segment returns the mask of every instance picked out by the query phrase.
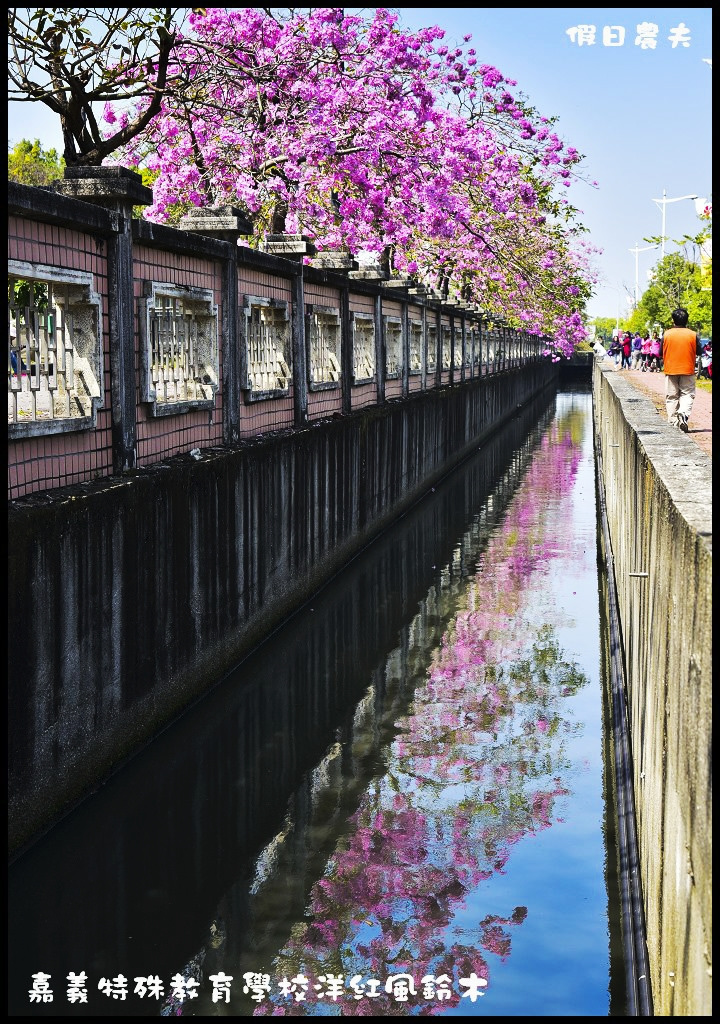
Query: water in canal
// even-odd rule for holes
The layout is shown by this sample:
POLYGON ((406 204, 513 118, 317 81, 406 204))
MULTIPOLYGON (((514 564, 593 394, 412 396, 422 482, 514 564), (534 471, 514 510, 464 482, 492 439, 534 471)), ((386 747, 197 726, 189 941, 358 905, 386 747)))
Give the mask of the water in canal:
POLYGON ((526 409, 369 548, 254 655, 9 869, 9 1014, 16 1016, 237 1016, 288 1015, 585 1016, 623 1015, 622 966, 617 951, 613 826, 604 798, 604 738, 592 400, 588 385, 553 392, 526 409))

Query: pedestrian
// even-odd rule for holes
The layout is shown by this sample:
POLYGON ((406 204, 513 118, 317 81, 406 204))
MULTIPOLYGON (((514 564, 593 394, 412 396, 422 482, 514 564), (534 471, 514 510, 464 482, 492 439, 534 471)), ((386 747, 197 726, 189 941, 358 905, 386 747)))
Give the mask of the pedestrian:
POLYGON ((704 346, 700 357, 699 364, 696 371, 696 378, 701 378, 712 379, 712 347, 711 340, 708 340, 704 346))
POLYGON ((631 367, 634 371, 640 369, 642 361, 642 342, 643 340, 639 332, 636 332, 633 338, 632 347, 632 352, 631 367))
POLYGON ((641 354, 642 364, 641 368, 643 372, 647 372, 650 367, 650 361, 651 337, 648 332, 643 340, 641 348, 641 354))
POLYGON ((608 354, 613 360, 616 369, 620 369, 622 357, 622 347, 619 337, 614 337, 609 347, 608 354))
POLYGON ((622 353, 621 368, 630 370, 631 366, 632 344, 632 335, 630 331, 627 331, 622 341, 622 353))
POLYGON ((660 372, 662 371, 662 343, 658 335, 654 331, 650 339, 650 370, 660 372))
POLYGON ((607 349, 603 346, 600 340, 596 339, 593 344, 593 350, 595 355, 597 359, 601 361, 608 357, 609 354, 607 349))
POLYGON ((680 307, 671 312, 673 326, 664 332, 662 348, 663 367, 666 384, 666 407, 669 423, 686 433, 694 401, 696 380, 695 371, 697 358, 701 351, 700 339, 696 333, 687 327, 689 316, 687 309, 680 307))

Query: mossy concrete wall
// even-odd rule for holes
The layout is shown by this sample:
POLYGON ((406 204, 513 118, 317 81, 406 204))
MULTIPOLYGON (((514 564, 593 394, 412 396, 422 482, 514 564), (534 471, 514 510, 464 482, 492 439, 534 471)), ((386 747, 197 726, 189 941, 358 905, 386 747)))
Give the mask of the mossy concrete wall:
POLYGON ((595 432, 602 457, 603 477, 619 606, 632 747, 635 797, 644 904, 655 1016, 711 1016, 711 963, 712 852, 711 835, 712 503, 711 460, 690 438, 669 425, 623 375, 595 364, 593 375, 595 432))
POLYGON ((544 362, 421 394, 299 429, 203 451, 200 460, 187 455, 104 482, 83 484, 16 500, 9 505, 9 845, 13 853, 41 834, 192 702, 199 698, 361 549, 524 405, 557 382, 557 366, 544 362))

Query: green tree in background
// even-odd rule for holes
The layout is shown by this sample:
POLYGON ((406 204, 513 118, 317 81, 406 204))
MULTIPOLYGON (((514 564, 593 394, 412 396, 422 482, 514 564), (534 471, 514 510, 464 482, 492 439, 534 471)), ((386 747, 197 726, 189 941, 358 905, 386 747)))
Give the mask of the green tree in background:
MULTIPOLYGON (((680 306, 687 308, 689 315, 689 327, 704 336, 712 337, 712 261, 711 257, 712 221, 712 202, 708 201, 699 217, 702 227, 696 235, 687 235, 673 241, 682 248, 682 252, 667 254, 654 268, 650 285, 641 298, 628 323, 630 328, 642 332, 657 326, 664 330, 671 325, 671 311, 680 306)), ((650 243, 662 241, 658 236, 644 239, 650 243)))
POLYGON ((44 150, 39 140, 31 141, 23 139, 8 152, 8 180, 30 185, 39 186, 48 185, 57 180, 62 179, 65 165, 64 159, 59 155, 55 149, 44 150))
POLYGON ((680 305, 689 311, 689 326, 703 335, 712 336, 712 293, 703 282, 704 276, 699 265, 687 259, 679 253, 670 253, 655 267, 651 283, 628 320, 629 329, 643 333, 656 327, 663 330, 671 326, 671 312, 680 305))
MULTIPOLYGON (((597 317, 590 321, 590 325, 595 327, 596 331, 595 337, 606 347, 612 339, 613 333, 619 321, 614 317, 597 317)), ((619 323, 620 328, 625 327, 625 321, 621 320, 619 323)))

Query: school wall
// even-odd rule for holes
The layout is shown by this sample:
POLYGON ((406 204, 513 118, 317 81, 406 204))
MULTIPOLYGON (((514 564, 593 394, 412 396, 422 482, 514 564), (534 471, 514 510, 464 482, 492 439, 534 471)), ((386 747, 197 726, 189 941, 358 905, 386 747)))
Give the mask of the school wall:
POLYGON ((237 245, 234 239, 130 219, 131 204, 147 200, 136 176, 119 168, 81 170, 63 184, 70 195, 9 183, 9 258, 21 266, 89 274, 101 308, 102 388, 95 419, 78 426, 53 420, 9 422, 8 503, 9 848, 14 853, 37 837, 216 682, 373 538, 517 410, 557 382, 557 367, 544 357, 545 340, 496 329, 491 347, 479 311, 396 289, 386 295, 382 280, 357 279, 237 245), (143 304, 156 284, 208 296, 218 323, 218 387, 211 404, 154 410, 144 394, 143 304), (285 392, 256 399, 246 388, 248 353, 243 311, 252 296, 287 310, 292 336, 292 378, 285 392), (309 388, 305 312, 313 304, 338 310, 342 347, 342 379, 322 391, 309 388), (408 320, 444 326, 427 369, 411 377, 408 370, 408 320), (370 380, 353 381, 352 323, 355 313, 374 323, 375 373, 370 380), (385 317, 402 322, 402 374, 385 374, 385 317), (470 357, 466 344, 468 323, 481 326, 486 348, 470 357))

